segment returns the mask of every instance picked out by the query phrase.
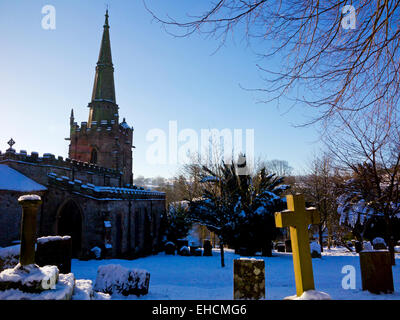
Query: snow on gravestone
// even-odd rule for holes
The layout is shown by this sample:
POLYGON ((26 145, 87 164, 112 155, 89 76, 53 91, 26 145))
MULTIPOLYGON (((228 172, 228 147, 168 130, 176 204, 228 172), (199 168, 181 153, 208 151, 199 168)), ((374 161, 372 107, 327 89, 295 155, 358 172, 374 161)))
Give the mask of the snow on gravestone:
POLYGON ((386 250, 387 248, 386 244, 384 239, 380 237, 375 237, 372 242, 374 250, 386 250))
POLYGON ((71 272, 72 245, 71 238, 70 236, 47 236, 45 237, 41 237, 37 239, 36 259, 36 263, 40 266, 50 265, 54 265, 58 267, 60 273, 66 274, 71 272))
POLYGON ((320 245, 316 242, 312 242, 310 243, 311 257, 314 258, 321 258, 321 249, 320 245))
POLYGON ((147 294, 149 288, 150 274, 147 270, 132 269, 128 269, 116 264, 111 264, 109 265, 103 265, 98 268, 94 289, 101 292, 110 294, 117 293, 125 296, 133 294, 138 296, 147 294))

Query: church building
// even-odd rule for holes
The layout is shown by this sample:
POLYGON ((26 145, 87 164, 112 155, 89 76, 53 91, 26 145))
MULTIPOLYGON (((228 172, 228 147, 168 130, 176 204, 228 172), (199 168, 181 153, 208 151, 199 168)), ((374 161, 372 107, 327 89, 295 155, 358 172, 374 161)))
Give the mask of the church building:
POLYGON ((124 118, 120 123, 119 114, 119 107, 116 102, 114 79, 114 68, 111 52, 109 17, 107 10, 103 28, 103 32, 91 99, 88 105, 89 111, 88 120, 78 125, 71 110, 70 129, 68 158, 56 157, 50 153, 46 153, 41 156, 36 152, 29 154, 24 150, 17 151, 12 147, 15 143, 12 139, 8 142, 10 146, 4 153, 0 153, 0 248, 17 243, 20 237, 21 209, 17 200, 20 195, 31 193, 41 195, 43 202, 38 213, 37 223, 38 237, 54 235, 70 235, 72 239, 72 249, 73 257, 85 259, 93 257, 101 249, 101 258, 133 258, 158 252, 161 247, 161 234, 160 230, 161 218, 165 211, 165 194, 132 185, 133 177, 132 167, 133 129, 124 118))

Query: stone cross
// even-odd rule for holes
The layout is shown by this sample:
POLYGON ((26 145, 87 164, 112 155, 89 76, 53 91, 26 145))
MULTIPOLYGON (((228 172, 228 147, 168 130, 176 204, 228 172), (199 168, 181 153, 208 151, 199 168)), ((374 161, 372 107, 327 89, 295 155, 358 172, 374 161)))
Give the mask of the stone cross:
POLYGON ((315 290, 314 283, 313 274, 308 231, 308 224, 317 224, 320 220, 319 214, 315 208, 305 208, 305 203, 303 195, 299 194, 294 195, 286 195, 288 209, 281 212, 275 212, 275 219, 276 227, 282 228, 285 227, 290 227, 290 232, 293 256, 294 271, 295 275, 296 290, 297 296, 301 296, 306 290, 315 290))
POLYGON ((39 206, 42 202, 40 197, 36 195, 25 195, 27 196, 22 196, 17 200, 22 207, 21 235, 20 255, 19 262, 21 266, 35 264, 35 254, 36 232, 36 221, 37 211, 39 206))
POLYGON ((6 143, 10 146, 9 150, 11 150, 13 145, 15 144, 15 142, 12 138, 6 143))

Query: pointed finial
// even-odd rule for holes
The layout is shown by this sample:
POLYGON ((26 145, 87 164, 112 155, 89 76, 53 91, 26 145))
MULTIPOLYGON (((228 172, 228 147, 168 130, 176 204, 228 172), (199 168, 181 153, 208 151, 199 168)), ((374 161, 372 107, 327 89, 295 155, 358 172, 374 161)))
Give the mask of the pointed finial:
POLYGON ((74 118, 74 112, 72 107, 71 111, 71 115, 70 118, 74 118))
POLYGON ((108 3, 107 6, 105 17, 105 25, 103 26, 108 27, 109 27, 108 20, 109 17, 108 12, 108 3))

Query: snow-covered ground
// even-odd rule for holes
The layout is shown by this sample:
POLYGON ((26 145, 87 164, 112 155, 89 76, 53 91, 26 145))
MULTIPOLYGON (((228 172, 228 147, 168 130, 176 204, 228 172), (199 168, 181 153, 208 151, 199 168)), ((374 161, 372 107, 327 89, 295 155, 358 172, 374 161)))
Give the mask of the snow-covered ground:
MULTIPOLYGON (((213 257, 193 256, 165 255, 164 253, 134 260, 120 260, 116 259, 81 261, 74 259, 72 263, 72 271, 77 279, 89 279, 95 282, 98 266, 105 264, 120 264, 125 267, 143 269, 150 271, 150 283, 149 294, 141 297, 131 296, 126 297, 113 295, 112 299, 188 300, 211 300, 215 299, 228 300, 233 299, 233 260, 241 257, 230 250, 225 250, 225 267, 221 268, 219 250, 213 250, 213 257)), ((376 295, 361 290, 361 278, 358 254, 348 252, 344 249, 339 248, 323 252, 321 259, 313 259, 314 276, 316 289, 327 293, 334 299, 358 300, 371 299, 393 299, 400 300, 400 255, 396 254, 397 265, 393 267, 393 273, 395 293, 376 295), (356 289, 350 289, 346 290, 342 288, 342 279, 347 275, 342 272, 342 268, 347 265, 355 266, 356 274, 356 289)), ((269 258, 256 257, 265 260, 266 268, 266 299, 276 299, 280 300, 296 293, 295 287, 292 257, 291 253, 280 253, 274 252, 274 256, 269 258)))

